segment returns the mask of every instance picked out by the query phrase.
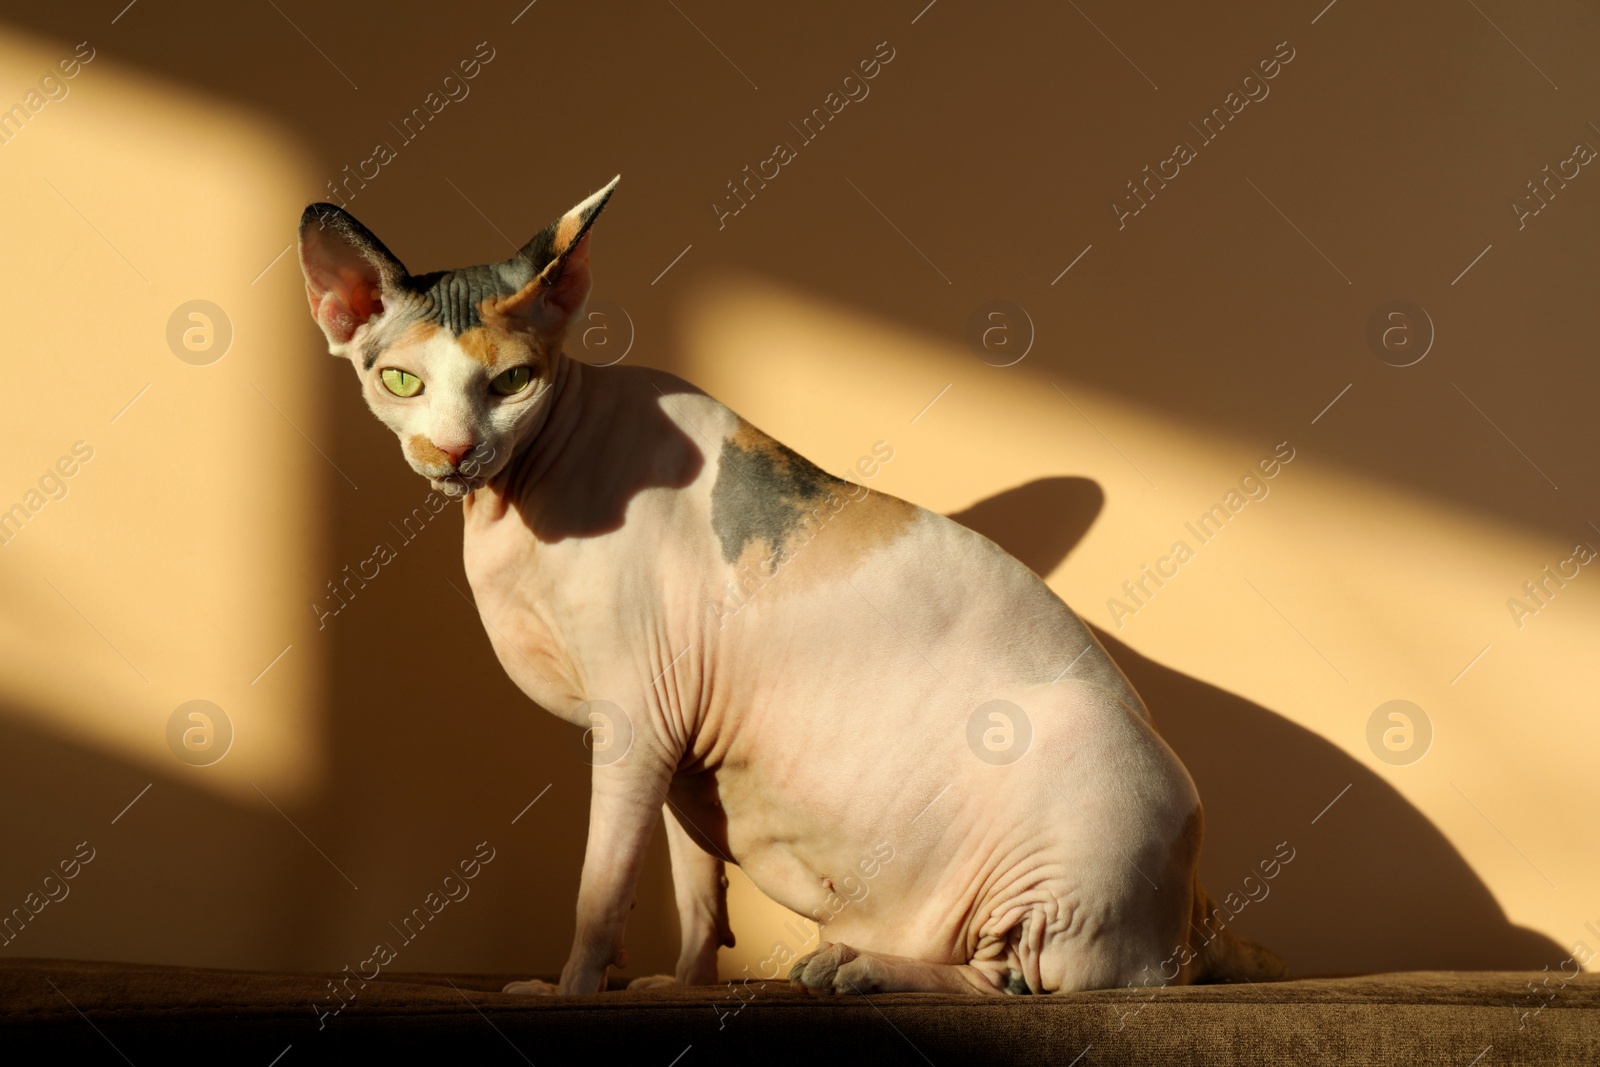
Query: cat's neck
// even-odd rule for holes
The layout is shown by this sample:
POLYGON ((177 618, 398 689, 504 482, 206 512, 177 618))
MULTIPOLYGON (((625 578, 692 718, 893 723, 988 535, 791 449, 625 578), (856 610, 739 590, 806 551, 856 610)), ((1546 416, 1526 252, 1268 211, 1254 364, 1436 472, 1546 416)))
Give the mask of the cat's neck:
POLYGON ((492 523, 514 511, 540 542, 552 543, 571 537, 591 537, 618 530, 626 523, 630 502, 642 491, 655 487, 684 488, 704 466, 704 455, 663 408, 664 397, 689 388, 670 375, 640 367, 599 369, 561 355, 556 360, 548 399, 543 403, 538 424, 528 428, 510 459, 489 483, 469 496, 466 511, 492 523))
POLYGON ((525 491, 541 483, 571 442, 580 424, 586 393, 583 364, 558 351, 553 362, 550 394, 542 405, 540 421, 526 432, 517 446, 501 477, 506 479, 508 485, 525 491))
POLYGON ((541 405, 538 421, 526 429, 505 466, 485 488, 497 496, 513 500, 524 498, 547 480, 552 469, 570 445, 580 425, 586 393, 583 364, 558 351, 554 359, 549 395, 541 405))

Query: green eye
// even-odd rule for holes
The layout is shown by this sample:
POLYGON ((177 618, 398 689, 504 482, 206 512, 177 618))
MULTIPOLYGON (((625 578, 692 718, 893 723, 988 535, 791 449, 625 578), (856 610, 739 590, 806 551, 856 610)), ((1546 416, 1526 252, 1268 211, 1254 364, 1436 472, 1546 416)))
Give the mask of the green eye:
POLYGON ((405 398, 414 396, 421 392, 423 383, 419 377, 406 371, 395 368, 386 368, 381 371, 381 379, 386 388, 393 394, 399 397, 405 398))
POLYGON ((500 396, 510 396, 521 392, 527 388, 532 379, 532 373, 530 367, 522 366, 513 368, 497 376, 490 384, 491 391, 500 396))

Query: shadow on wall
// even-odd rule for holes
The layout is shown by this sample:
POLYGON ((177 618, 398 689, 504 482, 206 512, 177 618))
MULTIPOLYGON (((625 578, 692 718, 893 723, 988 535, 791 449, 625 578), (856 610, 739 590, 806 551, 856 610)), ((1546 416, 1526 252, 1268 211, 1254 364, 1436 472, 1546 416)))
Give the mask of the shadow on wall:
POLYGON ((171 776, 151 776, 149 768, 36 727, 16 700, 0 697, 0 751, 6 758, 1 796, 11 817, 6 820, 5 900, 0 911, 8 921, 0 946, 7 958, 79 958, 225 966, 237 960, 277 961, 324 899, 315 894, 283 887, 329 884, 315 868, 323 863, 311 849, 275 849, 294 830, 267 806, 252 810, 218 797, 211 789, 171 776), (68 882, 44 883, 61 859, 74 855, 91 857, 68 882))
MULTIPOLYGON (((1550 938, 1511 923, 1465 860, 1431 822, 1388 783, 1334 745, 1267 708, 1148 659, 1099 628, 1090 627, 1144 698, 1161 733, 1186 764, 1203 798, 1207 834, 1201 863, 1203 883, 1220 900, 1283 840, 1296 849, 1295 859, 1274 882, 1269 895, 1239 914, 1237 928, 1281 954, 1295 976, 1431 969, 1536 969, 1566 955, 1550 938), (1347 783, 1350 787, 1328 811, 1322 811, 1347 783)), ((1104 495, 1095 481, 1075 476, 1036 480, 995 495, 949 517, 994 540, 1041 576, 1051 574, 1086 533, 1103 507, 1104 495)))
MULTIPOLYGON (((1484 242, 1515 232, 1503 200, 1571 137, 1567 117, 1515 80, 1522 73, 1474 12, 1386 11, 1385 35, 1341 5, 1318 24, 1244 0, 1184 10, 1141 43, 1163 91, 1149 90, 1091 27, 1062 5, 1019 7, 1000 25, 976 4, 888 11, 843 3, 763 11, 544 5, 465 13, 451 25, 294 0, 272 7, 172 9, 111 3, 18 7, 6 23, 71 44, 90 36, 105 54, 47 121, 67 120, 115 66, 237 104, 296 136, 318 162, 304 198, 320 197, 484 39, 501 57, 412 144, 350 206, 418 267, 481 261, 502 227, 519 241, 594 182, 624 171, 630 194, 608 209, 606 289, 656 341, 633 358, 672 370, 688 358, 668 327, 691 273, 736 268, 790 281, 935 337, 955 338, 987 289, 1020 294, 1044 329, 1072 329, 1074 356, 1032 357, 1041 368, 1091 376, 1097 388, 1214 424, 1269 428, 1286 405, 1312 415, 1348 380, 1355 391, 1323 425, 1328 458, 1492 514, 1564 532, 1593 472, 1574 457, 1551 469, 1563 491, 1553 495, 1461 398, 1500 386, 1491 414, 1536 456, 1582 457, 1569 428, 1585 426, 1593 255, 1581 192, 1555 206, 1567 223, 1534 229, 1516 260, 1500 245, 1455 288, 1450 280, 1484 242), (1106 206, 1125 181, 1284 35, 1303 53, 1196 171, 1121 231, 1106 206), (853 106, 791 173, 725 229, 707 208, 732 174, 834 83, 839 67, 887 37, 902 51, 867 103, 853 106), (1455 353, 1397 379, 1363 347, 1361 330, 1377 303, 1422 285, 1418 297, 1453 326, 1455 353), (580 86, 558 144, 526 124, 553 84, 580 86), (1405 90, 1428 103, 1446 83, 1462 90, 1426 112, 1436 135, 1418 140, 1405 90), (748 87, 700 38, 689 14, 761 81, 748 87), (1282 221, 1291 215, 1328 249, 1326 265, 1282 221), (1535 370, 1507 371, 1506 351, 1526 353, 1535 370), (318 57, 298 27, 339 46, 318 57), (1081 239, 1090 257, 1063 279, 1081 239)), ((159 826, 138 881, 95 899, 86 881, 30 931, 27 952, 230 965, 336 968, 363 955, 478 840, 505 841, 503 865, 404 958, 410 968, 555 969, 565 957, 585 833, 588 781, 562 725, 531 706, 503 676, 465 592, 456 516, 412 541, 395 531, 426 493, 362 403, 348 369, 324 354, 287 255, 249 284, 279 295, 301 323, 303 351, 238 348, 229 361, 322 403, 315 444, 351 481, 320 468, 319 583, 372 556, 375 540, 404 539, 403 555, 317 638, 326 650, 327 784, 306 804, 244 809, 165 776, 114 829, 159 826), (358 893, 300 837, 301 828, 363 887, 358 893)), ((1298 858, 1238 925, 1280 951, 1300 973, 1430 966, 1530 966, 1564 958, 1551 942, 1511 926, 1460 856, 1412 805, 1340 750, 1271 711, 1156 664, 1102 635, 1194 775, 1208 806, 1207 885, 1223 894, 1286 838, 1298 858)), ((12 822, 7 853, 48 858, 102 826, 150 780, 148 772, 9 722, 0 708, 0 750, 12 756, 0 797, 33 817, 12 822)), ((1002 493, 963 514, 1042 574, 1057 565, 1101 511, 1094 483, 1055 478, 1002 493)), ((652 849, 629 933, 636 974, 670 968, 677 950, 664 848, 652 849)), ((1582 33, 1564 31, 1551 68, 1583 69, 1582 33)), ((158 330, 139 328, 149 356, 168 361, 158 330)), ((245 226, 211 215, 224 243, 245 226)), ((88 873, 123 871, 111 850, 88 873)))

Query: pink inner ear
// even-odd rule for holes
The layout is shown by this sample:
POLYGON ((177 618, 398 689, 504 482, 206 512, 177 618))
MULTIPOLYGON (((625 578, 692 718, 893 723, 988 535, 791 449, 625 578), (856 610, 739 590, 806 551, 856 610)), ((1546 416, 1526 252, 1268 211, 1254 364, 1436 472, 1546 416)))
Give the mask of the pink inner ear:
POLYGON ((314 283, 308 283, 307 292, 313 315, 331 341, 342 344, 348 342, 358 327, 383 310, 379 291, 373 288, 363 279, 355 279, 347 282, 342 278, 332 288, 322 288, 314 283))
POLYGON ((331 247, 314 237, 302 251, 302 263, 307 280, 307 294, 313 316, 333 344, 347 343, 360 325, 382 312, 381 281, 377 269, 364 258, 346 247, 331 247))

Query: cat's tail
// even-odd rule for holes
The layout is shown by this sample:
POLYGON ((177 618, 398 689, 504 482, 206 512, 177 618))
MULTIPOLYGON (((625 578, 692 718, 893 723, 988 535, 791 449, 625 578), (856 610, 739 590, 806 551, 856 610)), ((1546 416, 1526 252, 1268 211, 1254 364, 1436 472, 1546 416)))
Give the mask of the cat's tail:
POLYGON ((1218 983, 1279 980, 1287 977, 1287 968, 1283 961, 1271 951, 1251 940, 1237 935, 1225 925, 1224 918, 1228 913, 1217 905, 1199 884, 1197 875, 1194 889, 1196 922, 1192 923, 1191 937, 1197 965, 1190 981, 1197 983, 1218 983))

